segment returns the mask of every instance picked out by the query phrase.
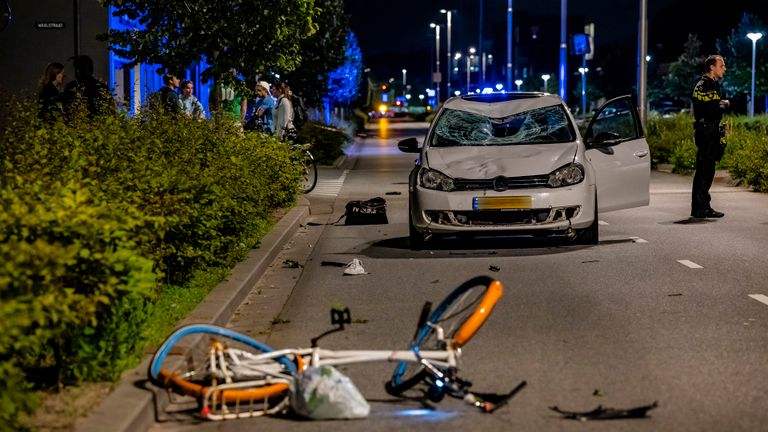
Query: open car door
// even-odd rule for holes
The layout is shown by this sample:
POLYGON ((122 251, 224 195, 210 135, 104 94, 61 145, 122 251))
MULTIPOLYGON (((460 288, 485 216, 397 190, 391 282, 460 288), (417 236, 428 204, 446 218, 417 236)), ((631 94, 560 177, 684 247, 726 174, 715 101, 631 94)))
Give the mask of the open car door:
POLYGON ((649 190, 651 158, 648 145, 644 137, 638 114, 630 96, 622 96, 609 101, 600 108, 592 119, 586 131, 584 138, 587 150, 586 155, 596 171, 596 185, 598 206, 600 212, 644 206, 649 205, 649 190))

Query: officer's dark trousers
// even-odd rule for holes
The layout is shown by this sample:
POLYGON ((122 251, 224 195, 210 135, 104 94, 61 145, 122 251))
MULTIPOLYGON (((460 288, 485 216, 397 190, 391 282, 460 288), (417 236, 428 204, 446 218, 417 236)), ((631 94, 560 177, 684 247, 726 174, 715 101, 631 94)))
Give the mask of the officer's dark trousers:
POLYGON ((695 136, 695 140, 697 147, 696 166, 695 174, 693 180, 691 214, 693 215, 698 212, 703 212, 711 208, 710 205, 711 198, 709 192, 713 182, 716 164, 722 156, 722 148, 720 141, 719 133, 715 131, 705 130, 696 130, 695 136))

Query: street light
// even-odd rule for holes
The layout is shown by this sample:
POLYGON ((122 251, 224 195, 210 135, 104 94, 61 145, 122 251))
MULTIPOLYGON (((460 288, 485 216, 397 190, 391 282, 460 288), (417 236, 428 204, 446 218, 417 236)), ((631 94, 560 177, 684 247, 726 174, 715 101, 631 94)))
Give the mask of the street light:
POLYGON ((404 87, 406 84, 406 75, 407 71, 406 69, 402 69, 402 83, 404 87))
POLYGON ((582 77, 582 86, 581 90, 582 106, 582 115, 585 115, 586 111, 586 73, 590 70, 586 67, 581 67, 578 69, 582 77))
POLYGON ((436 71, 433 80, 436 90, 436 104, 439 104, 440 100, 440 36, 440 24, 430 23, 430 27, 435 28, 436 57, 436 71))
POLYGON ((748 33, 747 36, 752 42, 752 62, 751 85, 751 95, 749 109, 749 116, 752 117, 754 116, 754 109, 755 87, 755 70, 756 48, 756 43, 763 35, 759 33, 748 33))
POLYGON ((447 14, 447 65, 447 74, 446 78, 447 86, 447 95, 451 95, 451 81, 452 73, 451 50, 451 42, 452 14, 453 10, 440 9, 440 13, 447 14))
POLYGON ((520 91, 520 88, 523 82, 524 81, 520 79, 516 79, 514 83, 515 83, 517 87, 517 91, 520 91))
POLYGON ((547 81, 552 77, 548 74, 547 74, 540 75, 544 82, 544 92, 547 92, 547 81))

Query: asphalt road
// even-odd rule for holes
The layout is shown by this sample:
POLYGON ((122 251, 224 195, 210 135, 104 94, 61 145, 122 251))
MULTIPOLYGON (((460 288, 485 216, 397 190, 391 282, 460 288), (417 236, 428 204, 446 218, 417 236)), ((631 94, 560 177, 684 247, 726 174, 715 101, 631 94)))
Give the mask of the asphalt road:
POLYGON ((338 302, 351 308, 354 325, 321 341, 327 348, 400 349, 408 345, 423 301, 437 301, 466 279, 484 273, 504 282, 506 290, 492 317, 464 349, 461 375, 472 381, 478 392, 507 392, 524 380, 529 384, 509 404, 491 415, 482 414, 456 400, 446 400, 427 410, 417 402, 397 400, 385 394, 383 386, 394 368, 390 363, 342 367, 372 404, 369 418, 355 421, 304 421, 281 417, 205 423, 186 416, 157 424, 152 431, 389 431, 393 430, 646 431, 768 431, 768 303, 766 277, 768 273, 768 196, 718 182, 713 189, 713 207, 726 213, 724 219, 688 224, 691 177, 653 172, 650 207, 601 214, 600 244, 589 248, 507 238, 439 242, 432 250, 410 251, 407 239, 407 176, 415 157, 395 149, 398 138, 424 135, 423 124, 375 129, 354 147, 352 156, 342 168, 322 168, 319 188, 308 196, 313 214, 233 318, 229 326, 258 337, 274 347, 308 346, 310 338, 330 328, 329 309, 338 302), (344 202, 378 196, 387 198, 389 225, 363 226, 329 225, 343 213, 344 202), (580 422, 561 418, 547 407, 584 411, 597 407, 628 408, 657 402, 660 406, 643 419, 580 422), (275 286, 296 285, 271 330, 250 325, 254 314, 272 313, 257 309, 260 300, 275 286), (369 274, 343 277, 341 268, 321 264, 325 261, 344 263, 358 257, 369 274), (299 269, 280 264, 290 259, 303 264, 299 269))

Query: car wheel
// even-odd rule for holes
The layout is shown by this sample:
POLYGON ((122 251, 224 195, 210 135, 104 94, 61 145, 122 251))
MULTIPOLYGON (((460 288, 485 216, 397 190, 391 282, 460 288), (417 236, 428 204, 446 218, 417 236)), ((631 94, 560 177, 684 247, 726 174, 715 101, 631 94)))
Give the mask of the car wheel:
POLYGON ((595 195, 595 204, 594 219, 592 224, 587 228, 579 231, 576 236, 574 243, 584 245, 597 245, 599 242, 599 222, 597 202, 597 198, 595 195))

